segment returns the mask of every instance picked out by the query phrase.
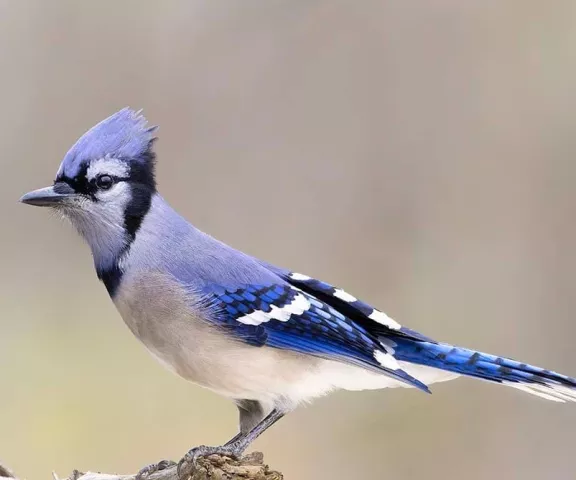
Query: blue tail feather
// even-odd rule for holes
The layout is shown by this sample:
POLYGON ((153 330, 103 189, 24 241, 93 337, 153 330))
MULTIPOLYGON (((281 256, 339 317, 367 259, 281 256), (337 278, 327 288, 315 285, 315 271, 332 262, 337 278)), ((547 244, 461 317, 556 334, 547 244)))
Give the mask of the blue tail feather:
POLYGON ((576 379, 548 370, 509 359, 446 344, 429 342, 424 342, 398 337, 393 339, 394 343, 394 355, 397 360, 418 364, 498 383, 517 388, 542 397, 558 401, 576 401, 576 379))

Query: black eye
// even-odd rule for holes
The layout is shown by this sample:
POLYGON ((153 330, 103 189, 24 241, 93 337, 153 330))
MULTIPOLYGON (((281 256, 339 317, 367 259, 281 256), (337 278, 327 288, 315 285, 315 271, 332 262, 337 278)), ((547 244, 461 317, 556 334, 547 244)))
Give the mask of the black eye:
POLYGON ((101 175, 96 178, 96 185, 99 189, 106 190, 110 189, 113 185, 114 183, 114 179, 109 175, 101 175))

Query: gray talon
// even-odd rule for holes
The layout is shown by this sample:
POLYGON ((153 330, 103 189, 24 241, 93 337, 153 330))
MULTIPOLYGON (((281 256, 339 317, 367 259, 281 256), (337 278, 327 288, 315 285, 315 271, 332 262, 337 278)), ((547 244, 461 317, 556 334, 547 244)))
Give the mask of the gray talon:
POLYGON ((176 462, 169 460, 163 460, 157 463, 148 465, 140 470, 136 475, 135 480, 144 480, 154 473, 163 470, 172 466, 176 465, 176 462))
POLYGON ((212 455, 220 455, 229 457, 234 459, 238 459, 241 453, 231 445, 229 446, 208 446, 202 445, 189 450, 183 457, 178 464, 177 469, 178 476, 180 480, 186 480, 191 474, 196 466, 200 458, 212 455))

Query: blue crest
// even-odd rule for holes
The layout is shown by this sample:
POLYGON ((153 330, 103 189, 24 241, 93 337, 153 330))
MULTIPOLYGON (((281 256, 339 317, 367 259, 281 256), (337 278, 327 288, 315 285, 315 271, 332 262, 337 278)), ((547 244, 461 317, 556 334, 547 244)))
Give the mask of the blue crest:
POLYGON ((154 138, 153 133, 157 127, 149 127, 145 118, 140 112, 129 108, 124 108, 99 123, 86 132, 72 147, 65 156, 58 172, 58 176, 62 175, 73 179, 80 170, 83 164, 92 160, 102 158, 106 156, 125 160, 130 162, 134 161, 148 162, 150 157, 147 153, 154 138))

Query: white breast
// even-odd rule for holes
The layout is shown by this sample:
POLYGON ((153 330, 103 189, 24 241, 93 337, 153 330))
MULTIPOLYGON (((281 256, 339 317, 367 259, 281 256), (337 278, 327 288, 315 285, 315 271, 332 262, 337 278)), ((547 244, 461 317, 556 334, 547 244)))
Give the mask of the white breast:
MULTIPOLYGON (((163 365, 184 378, 230 398, 259 400, 265 404, 292 408, 301 402, 308 401, 338 388, 352 390, 373 389, 405 385, 386 376, 338 362, 268 347, 256 347, 236 340, 204 319, 198 300, 169 277, 158 273, 148 273, 124 277, 115 299, 115 303, 124 320, 132 332, 163 365)), ((444 376, 437 370, 410 365, 402 365, 408 372, 425 381, 441 381, 454 375, 444 376)))
MULTIPOLYGON (((161 363, 184 378, 229 397, 243 399, 252 399, 275 403, 285 401, 298 395, 293 390, 313 373, 318 373, 323 360, 267 347, 255 347, 236 340, 203 319, 202 311, 194 298, 168 277, 157 273, 147 273, 124 278, 114 301, 126 324, 134 334, 161 363)), ((319 396, 331 388, 326 382, 316 381, 314 385, 306 386, 306 396, 319 396)))

